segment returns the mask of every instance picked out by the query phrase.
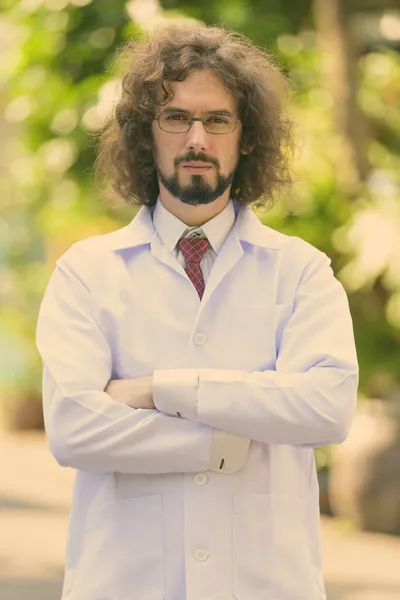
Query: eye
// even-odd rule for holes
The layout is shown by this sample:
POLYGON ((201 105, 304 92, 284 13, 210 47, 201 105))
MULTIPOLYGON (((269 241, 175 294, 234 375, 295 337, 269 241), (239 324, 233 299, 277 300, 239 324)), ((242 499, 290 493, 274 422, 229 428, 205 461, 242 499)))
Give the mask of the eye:
POLYGON ((211 116, 207 118, 208 123, 209 122, 216 123, 228 123, 229 121, 228 119, 220 116, 211 116))
POLYGON ((187 121, 188 119, 187 115, 182 114, 178 113, 168 113, 164 118, 168 121, 187 121))

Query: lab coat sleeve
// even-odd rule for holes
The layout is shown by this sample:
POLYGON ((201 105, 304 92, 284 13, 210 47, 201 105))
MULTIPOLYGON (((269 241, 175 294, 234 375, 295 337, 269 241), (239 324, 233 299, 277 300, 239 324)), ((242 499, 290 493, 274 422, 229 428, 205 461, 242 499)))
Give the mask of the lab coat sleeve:
POLYGON ((43 386, 42 391, 45 428, 50 450, 61 466, 95 472, 156 473, 183 472, 195 472, 207 469, 210 463, 214 429, 208 425, 163 414, 155 409, 134 409, 115 400, 103 390, 111 378, 112 364, 112 352, 93 315, 90 291, 80 275, 85 260, 78 246, 74 245, 58 261, 47 287, 40 307, 36 331, 36 344, 42 359, 43 367, 43 386))
POLYGON ((311 447, 341 443, 348 435, 357 401, 358 367, 352 323, 347 296, 341 284, 334 276, 329 257, 315 249, 302 269, 295 295, 293 311, 284 329, 274 370, 247 372, 235 370, 205 369, 156 370, 153 375, 153 392, 154 402, 158 409, 166 414, 180 414, 182 418, 201 423, 264 443, 311 447))

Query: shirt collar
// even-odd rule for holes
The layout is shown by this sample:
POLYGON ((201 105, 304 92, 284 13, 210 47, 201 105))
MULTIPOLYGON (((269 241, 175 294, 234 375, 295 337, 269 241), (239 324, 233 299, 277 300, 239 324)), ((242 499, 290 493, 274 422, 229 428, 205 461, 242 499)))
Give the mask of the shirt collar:
POLYGON ((201 229, 207 238, 213 250, 218 254, 235 222, 236 217, 233 203, 231 199, 223 210, 200 227, 189 227, 178 218, 166 209, 158 196, 157 202, 153 211, 153 220, 154 226, 162 242, 172 254, 179 240, 190 230, 201 229))

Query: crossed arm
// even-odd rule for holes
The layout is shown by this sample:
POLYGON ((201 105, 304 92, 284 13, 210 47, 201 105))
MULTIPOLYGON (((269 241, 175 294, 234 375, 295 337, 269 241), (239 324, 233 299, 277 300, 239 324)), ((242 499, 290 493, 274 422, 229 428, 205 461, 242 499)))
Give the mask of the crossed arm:
POLYGON ((214 432, 218 430, 264 443, 313 447, 342 441, 347 434, 357 397, 358 369, 351 320, 345 292, 334 278, 327 259, 317 254, 305 267, 296 294, 294 311, 283 331, 275 370, 250 372, 221 369, 157 369, 152 375, 124 380, 109 380, 113 359, 108 342, 93 316, 92 297, 79 272, 84 261, 78 246, 59 262, 43 298, 38 321, 36 342, 43 361, 43 401, 46 430, 52 452, 61 465, 85 470, 102 472, 117 471, 132 473, 191 472, 208 468, 214 432))

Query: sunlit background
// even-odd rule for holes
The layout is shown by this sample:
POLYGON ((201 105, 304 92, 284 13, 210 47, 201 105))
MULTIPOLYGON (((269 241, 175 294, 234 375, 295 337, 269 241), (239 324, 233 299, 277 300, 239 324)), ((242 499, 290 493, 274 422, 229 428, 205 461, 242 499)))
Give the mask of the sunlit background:
MULTIPOLYGON (((57 258, 76 241, 124 226, 136 213, 115 196, 102 197, 92 178, 97 134, 112 110, 119 93, 120 76, 114 64, 115 50, 128 38, 137 38, 160 22, 184 19, 207 24, 222 24, 245 34, 258 45, 266 47, 288 76, 291 90, 289 110, 295 121, 298 146, 293 166, 295 186, 270 212, 257 211, 260 220, 284 233, 300 236, 331 256, 333 269, 347 291, 352 313, 360 366, 359 408, 349 440, 340 446, 315 450, 321 487, 321 512, 348 531, 374 531, 400 539, 400 98, 400 0, 142 0, 3 0, 0 16, 0 349, 0 413, 4 432, 44 431, 41 404, 41 361, 35 345, 35 328, 40 302, 57 258)), ((397 588, 382 589, 374 597, 369 589, 348 591, 332 584, 332 600, 384 600, 400 596, 400 579, 397 588)))

